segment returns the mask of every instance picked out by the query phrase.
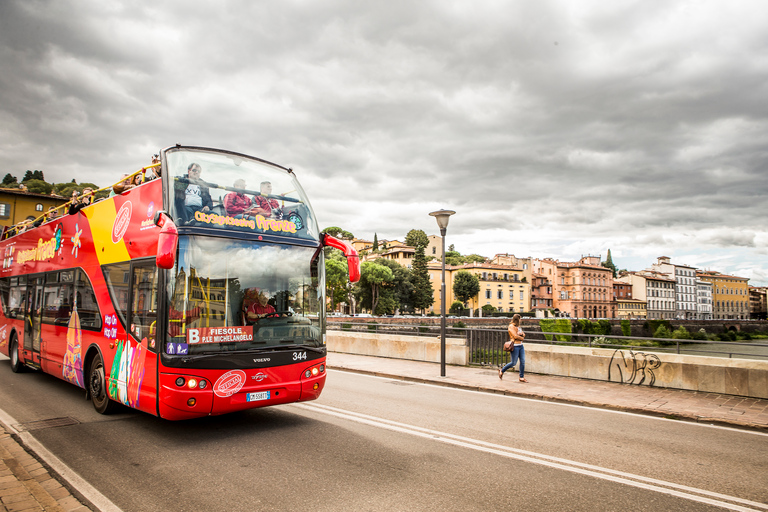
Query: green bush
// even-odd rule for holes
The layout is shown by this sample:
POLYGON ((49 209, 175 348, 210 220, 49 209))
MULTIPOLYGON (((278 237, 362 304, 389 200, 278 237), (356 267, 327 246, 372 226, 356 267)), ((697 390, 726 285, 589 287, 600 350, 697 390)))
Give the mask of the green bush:
POLYGON ((465 323, 461 321, 458 321, 453 324, 454 329, 455 328, 466 328, 466 324, 465 323))
POLYGON ((703 341, 708 339, 708 336, 705 329, 702 328, 697 331, 693 333, 693 339, 695 340, 699 340, 703 341))
MULTIPOLYGON (((425 333, 429 331, 429 328, 427 327, 419 327, 419 329, 418 329, 420 333, 425 333)), ((426 324, 422 322, 420 322, 419 324, 420 326, 424 326, 428 324, 426 324)))
MULTIPOLYGON (((542 332, 553 332, 572 333, 572 325, 570 320, 564 319, 540 319, 539 324, 542 332)), ((570 341, 571 336, 556 336, 557 341, 566 342, 570 341)), ((545 335, 547 340, 552 341, 552 335, 545 335)))
MULTIPOLYGON (((654 333, 653 338, 665 338, 667 339, 672 338, 672 333, 668 327, 664 324, 660 324, 654 333)), ((658 341, 659 345, 663 346, 672 344, 675 342, 669 341, 658 341)))
POLYGON ((684 326, 680 326, 679 328, 674 331, 673 330, 672 337, 675 339, 692 339, 691 335, 684 326))
POLYGON ((625 320, 621 320, 621 328, 623 336, 627 337, 631 336, 631 324, 629 320, 627 319, 623 319, 625 320))

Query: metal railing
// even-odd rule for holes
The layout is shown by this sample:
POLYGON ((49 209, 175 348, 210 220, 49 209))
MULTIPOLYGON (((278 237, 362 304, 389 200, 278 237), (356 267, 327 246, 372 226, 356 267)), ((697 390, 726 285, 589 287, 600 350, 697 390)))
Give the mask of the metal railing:
MULTIPOLYGON (((768 359, 768 343, 639 337, 592 334, 526 331, 526 343, 632 350, 637 351, 659 352, 717 357, 761 358, 768 359)), ((503 345, 509 339, 507 329, 468 328, 448 327, 446 331, 446 337, 464 339, 469 351, 469 365, 497 366, 508 362, 509 356, 503 350, 503 345)), ((372 322, 365 323, 351 322, 328 322, 328 330, 354 331, 411 336, 440 336, 440 325, 409 325, 372 322)))

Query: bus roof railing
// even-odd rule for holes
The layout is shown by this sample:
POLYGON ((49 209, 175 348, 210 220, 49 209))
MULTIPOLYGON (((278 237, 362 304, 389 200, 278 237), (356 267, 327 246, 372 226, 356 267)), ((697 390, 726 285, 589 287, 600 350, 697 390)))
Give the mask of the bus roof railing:
MULTIPOLYGON (((58 206, 49 208, 48 211, 33 220, 25 219, 12 226, 6 226, 3 230, 1 237, 2 241, 24 232, 31 228, 36 227, 50 220, 63 216, 57 213, 56 217, 48 218, 51 210, 58 212, 59 209, 65 209, 64 212, 67 212, 73 201, 71 200, 58 206)), ((95 196, 98 192, 109 190, 115 191, 116 186, 126 181, 132 181, 140 172, 144 176, 148 170, 161 166, 161 162, 156 162, 123 177, 118 181, 111 185, 97 189, 91 193, 95 196)))

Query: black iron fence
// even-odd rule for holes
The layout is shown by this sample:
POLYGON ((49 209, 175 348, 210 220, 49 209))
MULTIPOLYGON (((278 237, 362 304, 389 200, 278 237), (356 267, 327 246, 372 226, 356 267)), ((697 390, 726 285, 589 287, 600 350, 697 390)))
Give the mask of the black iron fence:
MULTIPOLYGON (((768 343, 760 342, 732 342, 679 339, 634 337, 591 334, 527 331, 526 343, 631 350, 733 358, 768 359, 768 343)), ((446 337, 464 339, 469 351, 469 365, 498 366, 510 361, 508 353, 503 351, 503 345, 509 339, 507 329, 462 328, 450 327, 446 329, 446 337)), ((365 323, 347 322, 328 322, 328 330, 356 331, 413 336, 440 336, 440 326, 391 324, 372 322, 365 323)))

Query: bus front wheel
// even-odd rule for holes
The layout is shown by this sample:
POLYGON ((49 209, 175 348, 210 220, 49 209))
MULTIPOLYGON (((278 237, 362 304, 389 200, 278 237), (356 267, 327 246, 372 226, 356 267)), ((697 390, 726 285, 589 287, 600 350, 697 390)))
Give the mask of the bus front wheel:
POLYGON ((117 404, 110 399, 108 394, 103 362, 99 353, 93 359, 90 366, 89 377, 89 390, 94 408, 101 414, 109 414, 115 411, 117 404))
POLYGON ((19 373, 24 371, 25 367, 21 361, 19 355, 19 349, 17 339, 14 333, 11 338, 9 350, 9 354, 10 358, 11 368, 14 373, 19 373))

